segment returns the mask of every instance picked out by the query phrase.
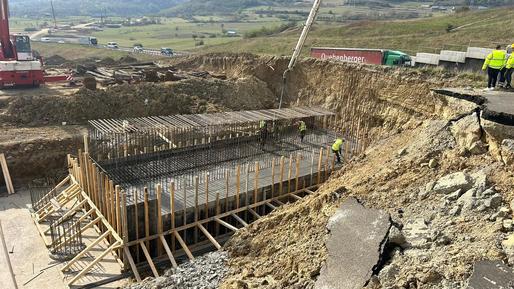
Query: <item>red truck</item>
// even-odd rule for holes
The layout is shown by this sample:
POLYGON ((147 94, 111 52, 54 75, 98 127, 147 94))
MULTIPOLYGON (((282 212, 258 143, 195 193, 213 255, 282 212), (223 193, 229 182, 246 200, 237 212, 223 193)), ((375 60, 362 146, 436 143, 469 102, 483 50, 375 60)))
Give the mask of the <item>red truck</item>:
POLYGON ((400 51, 387 50, 381 49, 344 48, 316 48, 311 48, 311 57, 321 59, 332 59, 345 62, 349 62, 380 65, 399 66, 410 66, 411 60, 410 56, 400 51))

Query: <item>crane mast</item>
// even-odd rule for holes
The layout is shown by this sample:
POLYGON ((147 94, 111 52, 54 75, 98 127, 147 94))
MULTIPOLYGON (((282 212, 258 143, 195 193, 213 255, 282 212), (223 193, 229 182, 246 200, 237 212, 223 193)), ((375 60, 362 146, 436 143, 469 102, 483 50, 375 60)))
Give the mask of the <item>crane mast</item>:
POLYGON ((0 39, 1 51, 0 60, 13 59, 15 58, 15 53, 14 48, 11 41, 9 25, 9 13, 8 4, 7 0, 0 0, 0 12, 1 16, 0 23, 0 39))
POLYGON ((318 14, 321 3, 321 0, 314 0, 314 2, 299 39, 294 50, 291 58, 287 68, 283 74, 283 84, 282 91, 279 103, 279 110, 282 106, 283 98, 285 94, 287 78, 287 74, 294 69, 298 58, 304 46, 307 37, 316 18, 318 14))

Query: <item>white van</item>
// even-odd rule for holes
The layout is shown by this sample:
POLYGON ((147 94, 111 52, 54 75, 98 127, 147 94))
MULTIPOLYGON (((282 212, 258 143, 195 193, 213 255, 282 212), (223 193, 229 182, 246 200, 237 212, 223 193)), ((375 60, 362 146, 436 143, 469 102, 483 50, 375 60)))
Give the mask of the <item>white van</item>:
POLYGON ((118 49, 119 47, 117 43, 115 42, 108 42, 107 44, 107 48, 114 49, 118 49))

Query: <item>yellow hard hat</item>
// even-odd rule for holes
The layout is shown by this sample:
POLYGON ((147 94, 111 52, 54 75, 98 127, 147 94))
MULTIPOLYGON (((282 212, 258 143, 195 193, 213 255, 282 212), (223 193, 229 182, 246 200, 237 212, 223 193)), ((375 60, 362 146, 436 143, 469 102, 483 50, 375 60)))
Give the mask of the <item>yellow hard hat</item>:
POLYGON ((511 46, 514 50, 514 42, 511 46))

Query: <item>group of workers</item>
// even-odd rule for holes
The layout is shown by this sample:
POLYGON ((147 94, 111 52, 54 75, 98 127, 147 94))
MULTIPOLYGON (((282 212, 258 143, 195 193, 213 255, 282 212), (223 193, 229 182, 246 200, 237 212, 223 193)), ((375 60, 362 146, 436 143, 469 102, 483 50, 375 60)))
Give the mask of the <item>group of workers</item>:
POLYGON ((488 73, 488 83, 487 90, 494 90, 497 86, 509 89, 511 88, 512 75, 514 71, 514 53, 512 53, 514 48, 514 44, 512 44, 503 51, 501 45, 498 45, 486 58, 483 65, 482 69, 488 73))
MULTIPOLYGON (((268 124, 265 120, 261 120, 259 125, 260 137, 260 146, 263 150, 269 135, 268 128, 268 124)), ((341 155, 343 147, 343 139, 338 137, 332 145, 331 147, 332 151, 335 155, 337 160, 337 163, 341 163, 341 155)), ((307 127, 306 123, 302 120, 301 120, 296 123, 298 127, 298 131, 300 140, 303 144, 307 131, 307 127)))

